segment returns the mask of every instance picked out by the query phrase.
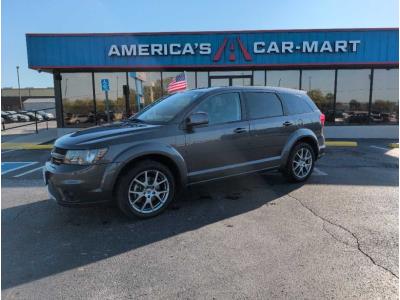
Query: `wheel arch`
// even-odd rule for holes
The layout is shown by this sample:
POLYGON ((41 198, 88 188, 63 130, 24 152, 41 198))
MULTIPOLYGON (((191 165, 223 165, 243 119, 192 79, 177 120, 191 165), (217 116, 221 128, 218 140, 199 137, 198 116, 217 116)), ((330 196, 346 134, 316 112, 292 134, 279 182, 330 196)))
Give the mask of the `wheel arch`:
POLYGON ((115 195, 116 188, 119 180, 126 172, 128 170, 134 166, 137 162, 145 160, 153 160, 163 164, 171 170, 176 180, 176 185, 178 189, 186 185, 187 179, 187 171, 186 164, 183 158, 177 150, 168 145, 152 145, 148 144, 135 147, 126 151, 118 159, 118 161, 123 162, 120 166, 116 174, 113 184, 113 195, 115 195))
POLYGON ((289 155, 293 147, 297 144, 301 142, 305 142, 309 144, 312 148, 314 152, 315 156, 315 159, 317 159, 319 152, 318 140, 314 132, 309 129, 303 128, 294 132, 289 138, 281 153, 281 168, 285 168, 289 157, 289 155))

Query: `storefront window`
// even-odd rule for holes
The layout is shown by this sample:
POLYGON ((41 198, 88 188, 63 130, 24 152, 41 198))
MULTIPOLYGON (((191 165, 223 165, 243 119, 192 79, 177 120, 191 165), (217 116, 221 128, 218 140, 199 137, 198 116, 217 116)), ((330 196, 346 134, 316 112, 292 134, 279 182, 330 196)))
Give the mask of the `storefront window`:
POLYGON ((347 69, 345 70, 338 70, 337 81, 336 110, 335 108, 335 123, 354 124, 366 124, 370 123, 370 119, 368 115, 370 83, 371 69, 347 69))
POLYGON ((335 70, 302 70, 302 85, 301 89, 306 90, 308 94, 318 107, 326 116, 326 122, 334 122, 334 90, 335 70))
POLYGON ((297 89, 299 89, 299 87, 300 71, 296 70, 279 70, 275 71, 268 71, 266 72, 267 82, 267 86, 282 87, 297 89))
POLYGON ((196 85, 195 72, 186 72, 187 79, 188 89, 195 89, 196 87, 196 85))
POLYGON ((264 86, 265 84, 265 71, 263 70, 257 70, 253 72, 253 85, 256 86, 264 86))
POLYGON ((197 72, 197 84, 196 88, 199 88, 208 87, 208 72, 197 72))
POLYGON ((102 91, 101 82, 102 79, 109 79, 109 84, 110 89, 108 92, 108 103, 110 114, 110 121, 115 121, 123 119, 126 115, 125 109, 126 107, 125 96, 123 92, 123 86, 127 85, 126 72, 116 73, 95 73, 95 84, 96 106, 97 113, 96 115, 97 123, 101 124, 102 123, 107 122, 108 114, 107 115, 105 93, 106 92, 102 91))
POLYGON ((94 113, 95 111, 93 98, 92 79, 92 73, 62 73, 61 88, 64 121, 64 125, 68 127, 84 127, 93 126, 95 123, 94 113))
POLYGON ((371 122, 379 124, 386 123, 398 123, 399 113, 399 69, 374 69, 373 82, 372 104, 371 111, 371 122))
POLYGON ((141 72, 128 72, 129 97, 129 110, 130 110, 128 115, 130 116, 140 111, 140 103, 143 103, 143 92, 141 76, 141 72))
POLYGON ((144 72, 142 73, 143 77, 143 83, 142 81, 143 86, 144 106, 146 106, 150 104, 154 101, 162 97, 163 93, 162 94, 161 77, 161 73, 159 72, 144 72))

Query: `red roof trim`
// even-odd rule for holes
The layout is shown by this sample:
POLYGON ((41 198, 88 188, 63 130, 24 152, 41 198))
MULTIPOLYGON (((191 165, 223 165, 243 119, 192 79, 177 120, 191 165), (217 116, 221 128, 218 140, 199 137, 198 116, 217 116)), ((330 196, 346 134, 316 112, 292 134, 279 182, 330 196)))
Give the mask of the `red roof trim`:
POLYGON ((26 36, 39 36, 49 37, 78 36, 110 36, 133 35, 175 35, 196 34, 200 35, 211 34, 217 34, 252 33, 287 32, 337 32, 360 31, 388 31, 399 30, 399 27, 384 27, 380 28, 344 28, 310 29, 284 29, 262 30, 237 30, 215 31, 196 31, 164 32, 138 32, 126 33, 128 32, 120 33, 26 33, 26 36))
POLYGON ((272 67, 279 68, 302 67, 313 67, 317 66, 332 67, 339 67, 343 66, 347 67, 352 66, 366 66, 364 67, 373 66, 399 66, 399 62, 392 61, 390 62, 369 62, 329 63, 313 63, 291 64, 233 64, 199 65, 170 65, 166 66, 160 65, 151 66, 145 65, 137 65, 131 66, 127 65, 105 66, 107 65, 91 66, 29 66, 29 68, 38 70, 61 69, 59 70, 66 69, 70 70, 73 69, 85 70, 103 69, 107 69, 114 70, 112 69, 135 70, 155 70, 178 69, 202 69, 207 68, 211 69, 226 68, 249 68, 272 67))

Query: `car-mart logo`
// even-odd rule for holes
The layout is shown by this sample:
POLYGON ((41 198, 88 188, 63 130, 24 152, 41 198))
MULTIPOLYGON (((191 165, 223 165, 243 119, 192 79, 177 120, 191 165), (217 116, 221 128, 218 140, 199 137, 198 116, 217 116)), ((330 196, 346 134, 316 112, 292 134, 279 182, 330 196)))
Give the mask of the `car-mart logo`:
MULTIPOLYGON (((253 59, 252 58, 247 49, 242 42, 239 37, 237 37, 232 41, 230 41, 229 52, 230 50, 229 57, 229 61, 234 61, 236 60, 235 47, 235 43, 234 41, 236 40, 238 47, 243 55, 245 60, 247 61, 251 61, 253 59)), ((220 60, 228 42, 228 38, 225 38, 222 44, 218 49, 213 58, 213 62, 217 62, 220 60)))
MULTIPOLYGON (((194 56, 198 55, 203 56, 212 55, 212 60, 217 63, 226 54, 227 59, 232 62, 237 60, 238 55, 242 55, 245 61, 252 61, 252 56, 248 49, 239 36, 233 37, 225 37, 220 45, 215 47, 216 51, 214 53, 212 43, 205 42, 197 43, 159 43, 111 45, 108 51, 108 57, 125 57, 136 56, 140 57, 153 56, 194 56)), ((277 54, 308 53, 351 53, 357 52, 361 41, 359 40, 336 40, 332 41, 328 40, 319 41, 315 40, 307 40, 299 42, 287 41, 262 41, 248 42, 247 47, 249 44, 253 55, 277 54)))

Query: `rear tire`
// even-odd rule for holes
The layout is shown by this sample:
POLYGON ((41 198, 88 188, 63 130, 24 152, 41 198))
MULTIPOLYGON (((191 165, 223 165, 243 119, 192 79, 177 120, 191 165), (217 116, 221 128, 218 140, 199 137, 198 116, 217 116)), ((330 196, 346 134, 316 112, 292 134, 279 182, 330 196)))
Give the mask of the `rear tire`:
POLYGON ((292 149, 290 153, 284 173, 288 179, 293 182, 301 182, 307 180, 312 174, 315 162, 315 154, 313 149, 310 144, 306 143, 297 143, 292 149))
POLYGON ((159 162, 152 160, 143 160, 134 165, 134 167, 126 172, 119 180, 117 188, 117 203, 122 212, 129 217, 148 218, 156 216, 163 212, 174 198, 176 190, 174 176, 168 168, 159 162))

